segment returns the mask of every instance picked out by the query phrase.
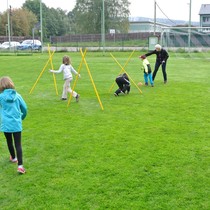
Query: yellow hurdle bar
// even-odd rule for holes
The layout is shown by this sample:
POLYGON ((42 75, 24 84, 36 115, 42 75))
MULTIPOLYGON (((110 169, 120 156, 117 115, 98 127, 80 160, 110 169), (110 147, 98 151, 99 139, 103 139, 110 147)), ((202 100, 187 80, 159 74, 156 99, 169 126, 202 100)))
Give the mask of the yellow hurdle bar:
MULTIPOLYGON (((50 61, 51 69, 54 70, 54 67, 52 61, 51 53, 49 43, 48 45, 48 52, 50 59, 50 61)), ((52 76, 53 74, 53 79, 56 93, 57 96, 58 94, 58 90, 56 80, 55 74, 53 72, 52 76)))
MULTIPOLYGON (((104 110, 103 106, 101 101, 97 90, 94 82, 89 68, 85 58, 84 57, 84 62, 86 66, 86 68, 88 72, 89 76, 93 86, 97 97, 102 110, 104 110)), ((84 55, 82 51, 82 49, 80 49, 80 52, 83 57, 84 55)))
MULTIPOLYGON (((119 73, 120 75, 123 71, 124 68, 125 70, 125 68, 130 60, 132 56, 135 51, 134 49, 133 51, 126 62, 124 66, 123 65, 123 70, 122 68, 119 73)), ((115 84, 115 81, 110 88, 109 92, 111 92, 115 84)))
POLYGON ((133 80, 125 70, 117 60, 111 53, 110 54, 115 61, 121 68, 121 70, 122 70, 127 74, 129 78, 139 91, 142 95, 142 92, 138 86, 137 86, 133 80))
POLYGON ((53 52, 50 56, 44 67, 41 72, 33 86, 30 91, 29 94, 31 94, 36 86, 39 80, 47 67, 55 52, 54 50, 53 52))
MULTIPOLYGON (((78 73, 80 74, 82 66, 83 63, 86 55, 87 50, 85 48, 85 51, 82 57, 82 60, 81 61, 78 69, 78 73)), ((76 84, 78 80, 78 75, 76 75, 76 78, 72 88, 72 92, 72 94, 74 90, 76 86, 76 84)), ((69 106, 73 95, 72 95, 71 93, 68 101, 67 106, 68 107, 69 106)))

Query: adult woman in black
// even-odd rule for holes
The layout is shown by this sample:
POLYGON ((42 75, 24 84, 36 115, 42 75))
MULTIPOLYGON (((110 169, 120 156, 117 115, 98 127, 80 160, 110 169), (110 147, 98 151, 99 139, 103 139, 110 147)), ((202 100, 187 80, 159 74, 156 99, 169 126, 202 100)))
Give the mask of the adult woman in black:
POLYGON ((156 61, 155 66, 152 77, 154 82, 154 80, 156 75, 156 74, 161 64, 162 67, 162 70, 164 82, 166 85, 167 81, 167 77, 166 68, 167 60, 169 57, 169 55, 167 51, 161 47, 162 46, 158 44, 156 45, 155 46, 155 50, 144 55, 147 57, 153 54, 156 54, 156 61))

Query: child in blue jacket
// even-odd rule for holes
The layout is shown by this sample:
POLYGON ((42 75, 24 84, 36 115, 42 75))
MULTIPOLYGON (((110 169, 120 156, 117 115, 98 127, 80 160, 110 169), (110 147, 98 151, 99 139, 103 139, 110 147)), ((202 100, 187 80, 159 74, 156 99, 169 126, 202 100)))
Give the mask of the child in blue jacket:
POLYGON ((10 161, 13 163, 18 163, 18 167, 17 172, 21 174, 25 174, 25 170, 23 166, 22 153, 21 139, 22 125, 22 120, 24 120, 27 114, 27 106, 21 95, 16 92, 14 84, 10 77, 1 77, 0 80, 0 106, 1 120, 1 124, 0 131, 4 132, 4 133, 6 140, 10 155, 10 161), (14 139, 14 143, 13 145, 13 141, 14 139), (14 147, 15 144, 15 149, 14 147))

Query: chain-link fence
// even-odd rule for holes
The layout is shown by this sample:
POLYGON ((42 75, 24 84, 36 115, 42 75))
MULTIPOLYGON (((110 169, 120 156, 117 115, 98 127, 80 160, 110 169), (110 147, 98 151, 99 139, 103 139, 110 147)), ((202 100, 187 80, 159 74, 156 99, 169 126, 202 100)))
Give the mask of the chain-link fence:
MULTIPOLYGON (((148 41, 149 37, 153 35, 153 33, 147 32, 140 33, 127 33, 123 34, 119 33, 115 33, 105 34, 105 38, 103 42, 101 34, 73 34, 62 36, 52 36, 48 39, 44 40, 42 51, 47 51, 48 44, 57 51, 79 51, 80 48, 87 48, 92 51, 111 50, 129 50, 135 48, 143 48, 148 49, 148 41)), ((16 41, 21 43, 24 39, 32 39, 32 37, 11 37, 11 41, 16 41)), ((4 49, 0 47, 0 52, 5 52, 6 50, 12 52, 20 52, 16 48, 4 49)), ((8 43, 8 37, 0 37, 0 42, 7 41, 8 43)), ((156 35, 160 37, 160 33, 156 35)), ((35 39, 39 39, 37 36, 35 39)), ((27 51, 33 51, 32 49, 27 51)))
MULTIPOLYGON (((148 48, 148 38, 153 35, 153 33, 145 32, 143 33, 125 33, 127 34, 113 33, 107 34, 105 35, 105 39, 103 42, 102 35, 100 34, 76 35, 72 35, 72 34, 64 36, 51 36, 50 39, 51 46, 56 48, 58 50, 69 51, 69 49, 73 50, 74 49, 76 51, 81 48, 87 48, 90 50, 101 50, 105 48, 105 50, 111 50, 115 49, 122 50, 126 50, 132 48, 148 48)), ((157 34, 158 37, 161 34, 157 34)))

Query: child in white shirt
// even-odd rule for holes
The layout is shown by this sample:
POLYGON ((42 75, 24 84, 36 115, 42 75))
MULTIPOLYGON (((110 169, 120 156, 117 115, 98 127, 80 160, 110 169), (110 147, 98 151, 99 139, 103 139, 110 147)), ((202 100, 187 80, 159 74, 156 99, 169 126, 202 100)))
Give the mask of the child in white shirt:
POLYGON ((73 77, 72 73, 79 76, 80 78, 80 74, 75 70, 71 64, 71 60, 70 60, 69 56, 65 55, 63 58, 63 63, 60 67, 59 70, 50 70, 50 72, 55 73, 59 73, 63 72, 63 78, 65 82, 64 81, 62 96, 61 100, 67 100, 67 94, 68 92, 71 93, 74 98, 76 98, 76 102, 80 101, 79 100, 80 95, 78 94, 74 91, 72 91, 70 84, 73 79, 73 77))

